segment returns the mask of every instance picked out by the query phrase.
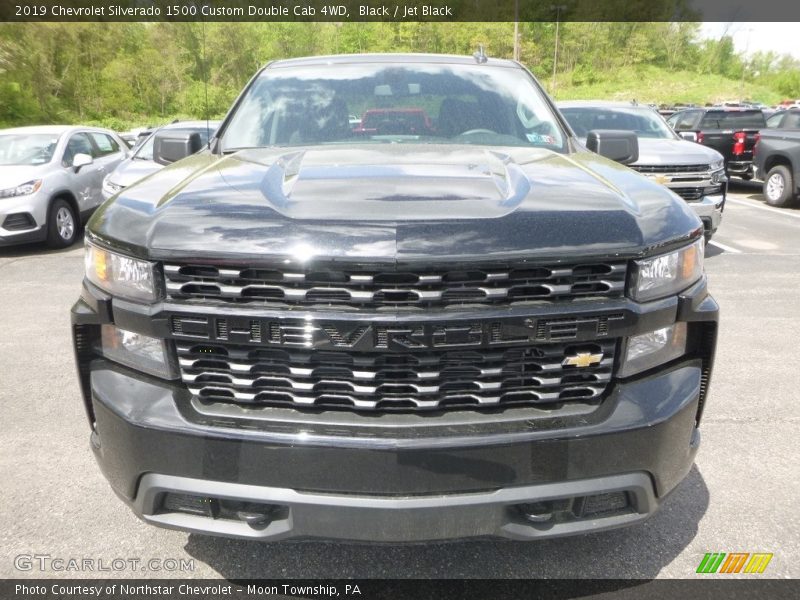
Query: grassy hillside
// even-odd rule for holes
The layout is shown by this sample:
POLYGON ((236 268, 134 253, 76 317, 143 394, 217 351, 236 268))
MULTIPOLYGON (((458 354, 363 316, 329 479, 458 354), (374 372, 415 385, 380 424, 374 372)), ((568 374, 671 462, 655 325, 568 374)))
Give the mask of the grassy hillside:
MULTIPOLYGON (((782 100, 781 95, 769 88, 746 82, 742 85, 740 81, 726 78, 722 76, 683 71, 671 72, 654 66, 641 66, 631 69, 622 69, 598 74, 597 81, 577 85, 574 81, 575 77, 571 73, 559 74, 555 97, 559 100, 578 99, 636 100, 642 103, 668 104, 679 103, 694 103, 702 105, 708 102, 715 103, 727 100, 746 99, 763 102, 768 105, 774 105, 782 100)), ((542 78, 542 82, 550 91, 551 77, 542 78)))

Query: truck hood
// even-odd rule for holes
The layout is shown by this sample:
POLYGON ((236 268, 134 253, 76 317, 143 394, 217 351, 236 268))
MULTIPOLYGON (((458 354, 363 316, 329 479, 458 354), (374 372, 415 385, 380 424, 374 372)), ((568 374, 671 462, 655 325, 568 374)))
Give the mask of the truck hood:
POLYGON ((154 161, 143 160, 128 158, 121 162, 112 173, 108 180, 113 183, 123 187, 127 187, 147 176, 159 170, 163 167, 154 161))
POLYGON ((0 168, 0 189, 6 189, 15 187, 34 179, 41 178, 47 170, 47 165, 28 166, 20 165, 2 165, 0 168))
POLYGON ((702 225, 690 209, 671 192, 628 169, 587 151, 566 155, 539 149, 389 144, 248 150, 220 158, 205 151, 171 166, 129 188, 101 207, 90 222, 89 233, 138 255, 154 258, 198 257, 253 261, 276 256, 304 260, 317 256, 345 260, 399 261, 441 258, 552 257, 628 254, 685 236, 702 225))
POLYGON ((722 159, 722 155, 714 149, 687 140, 657 139, 639 138, 639 158, 634 165, 639 166, 681 165, 709 164, 722 159))

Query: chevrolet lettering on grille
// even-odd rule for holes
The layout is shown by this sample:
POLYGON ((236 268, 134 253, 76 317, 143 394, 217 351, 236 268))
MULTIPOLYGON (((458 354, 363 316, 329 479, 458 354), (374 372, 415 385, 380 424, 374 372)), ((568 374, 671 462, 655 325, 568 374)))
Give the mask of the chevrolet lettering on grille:
POLYGON ((447 323, 367 324, 342 321, 284 320, 255 319, 236 317, 205 317, 171 316, 171 328, 173 336, 179 339, 191 339, 268 346, 278 346, 337 349, 409 351, 437 348, 462 348, 510 345, 523 343, 586 340, 608 337, 610 329, 625 320, 622 313, 564 318, 522 318, 480 321, 464 321, 447 323))

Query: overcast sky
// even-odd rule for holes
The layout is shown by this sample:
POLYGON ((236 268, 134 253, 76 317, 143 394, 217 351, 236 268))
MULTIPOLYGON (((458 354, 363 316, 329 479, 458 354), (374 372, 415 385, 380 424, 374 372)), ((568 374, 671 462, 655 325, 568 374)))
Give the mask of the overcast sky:
POLYGON ((800 23, 791 22, 773 23, 744 22, 728 23, 706 22, 702 24, 701 33, 702 37, 719 39, 728 29, 728 34, 733 36, 736 51, 752 53, 758 51, 773 51, 779 54, 790 54, 800 60, 800 23))

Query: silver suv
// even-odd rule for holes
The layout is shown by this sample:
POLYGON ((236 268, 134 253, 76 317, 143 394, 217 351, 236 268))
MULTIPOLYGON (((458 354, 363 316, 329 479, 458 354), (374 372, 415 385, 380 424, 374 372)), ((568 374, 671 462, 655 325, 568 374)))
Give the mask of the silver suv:
POLYGON ((84 221, 103 200, 102 191, 103 178, 127 157, 127 147, 115 133, 105 129, 71 126, 38 126, 0 130, 0 246, 46 240, 51 247, 66 247, 74 242, 84 221))

